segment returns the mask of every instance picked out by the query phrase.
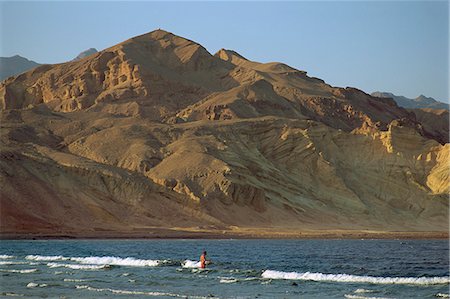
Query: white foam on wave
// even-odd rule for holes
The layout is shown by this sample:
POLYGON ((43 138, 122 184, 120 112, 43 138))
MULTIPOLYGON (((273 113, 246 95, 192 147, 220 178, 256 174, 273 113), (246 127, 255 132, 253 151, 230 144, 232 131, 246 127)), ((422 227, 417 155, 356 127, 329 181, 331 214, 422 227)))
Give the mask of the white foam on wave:
POLYGON ((185 268, 200 268, 201 264, 200 261, 184 260, 186 261, 182 262, 182 267, 185 268))
POLYGON ((105 288, 96 288, 86 285, 76 285, 76 289, 81 289, 98 292, 110 292, 114 294, 129 295, 143 295, 147 296, 164 297, 173 297, 184 298, 188 297, 194 299, 206 299, 211 297, 195 296, 188 296, 179 294, 151 291, 134 291, 117 289, 105 288))
POLYGON ((105 269, 109 268, 109 265, 81 265, 75 264, 55 263, 47 263, 47 266, 50 268, 55 268, 64 267, 72 269, 81 270, 96 270, 105 269))
POLYGON ((1 295, 13 297, 22 297, 26 296, 24 294, 20 294, 12 292, 7 292, 5 293, 1 293, 1 295))
POLYGON ((6 255, 2 254, 1 256, 0 254, 0 259, 10 259, 14 258, 14 256, 8 255, 6 255))
POLYGON ((234 278, 222 278, 221 280, 220 278, 220 283, 234 283, 238 282, 238 279, 234 278))
POLYGON ((120 266, 143 267, 152 267, 160 265, 161 263, 165 263, 168 261, 152 260, 138 259, 131 257, 122 258, 120 257, 106 256, 74 257, 52 256, 28 255, 25 258, 28 260, 43 261, 70 261, 77 262, 82 264, 101 265, 115 265, 120 266))
POLYGON ((26 287, 29 288, 37 287, 39 285, 36 283, 31 282, 29 283, 28 283, 26 287))
POLYGON ((271 270, 266 270, 261 274, 262 278, 273 279, 305 280, 310 281, 319 281, 342 282, 370 283, 375 284, 404 284, 425 285, 448 284, 450 283, 450 277, 383 277, 361 276, 345 274, 329 274, 305 272, 304 273, 275 271, 271 270))
POLYGON ((1 272, 19 273, 24 274, 33 273, 38 271, 38 269, 24 269, 20 270, 12 269, 0 269, 1 272))
POLYGON ((33 263, 22 262, 10 261, 0 261, 0 265, 9 265, 24 264, 35 264, 33 263))
POLYGON ((370 293, 374 292, 373 290, 363 289, 357 289, 353 292, 356 293, 370 293))
POLYGON ((62 281, 67 282, 85 282, 90 280, 82 279, 72 279, 66 278, 62 281))
POLYGON ((394 298, 380 297, 368 297, 359 295, 345 294, 344 296, 345 298, 354 299, 392 299, 394 298))
POLYGON ((60 256, 48 256, 32 255, 28 255, 24 258, 28 260, 43 261, 55 261, 68 260, 71 259, 66 257, 60 256))
POLYGON ((241 278, 229 277, 220 276, 216 277, 220 279, 219 283, 234 283, 242 281, 246 281, 257 280, 260 278, 256 277, 249 277, 241 278))
POLYGON ((376 291, 372 290, 362 289, 357 289, 352 293, 359 294, 369 293, 373 293, 376 291))
POLYGON ((438 293, 434 296, 438 297, 443 298, 450 298, 450 294, 441 293, 438 293))
POLYGON ((249 277, 240 279, 238 280, 246 281, 257 280, 260 278, 256 277, 249 277))
POLYGON ((28 288, 41 287, 41 288, 46 287, 49 285, 47 284, 40 284, 32 282, 31 282, 29 283, 28 283, 26 287, 28 288))
POLYGON ((145 267, 152 267, 157 266, 164 261, 154 260, 137 259, 130 257, 124 258, 107 256, 103 257, 98 257, 93 256, 89 257, 73 257, 69 260, 85 264, 93 264, 102 265, 104 264, 122 266, 145 267))

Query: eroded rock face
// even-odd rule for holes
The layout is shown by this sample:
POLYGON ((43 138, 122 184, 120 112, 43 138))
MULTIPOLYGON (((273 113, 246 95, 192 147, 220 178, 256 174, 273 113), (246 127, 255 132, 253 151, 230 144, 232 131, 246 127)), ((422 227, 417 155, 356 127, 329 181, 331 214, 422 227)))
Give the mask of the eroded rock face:
POLYGON ((430 138, 434 139, 443 144, 449 143, 449 137, 450 139, 449 130, 449 110, 440 109, 440 110, 431 109, 427 108, 421 109, 411 109, 410 111, 415 114, 416 119, 421 125, 425 134, 430 138))
POLYGON ((58 65, 46 65, 0 83, 1 115, 1 181, 2 231, 46 231, 73 232, 77 230, 143 230, 153 228, 212 226, 278 227, 307 229, 447 230, 448 226, 449 147, 442 138, 440 127, 429 123, 426 117, 400 108, 390 99, 374 98, 354 88, 336 88, 281 63, 262 64, 248 60, 233 51, 221 50, 213 57, 201 45, 161 30, 129 40, 81 60, 58 65))

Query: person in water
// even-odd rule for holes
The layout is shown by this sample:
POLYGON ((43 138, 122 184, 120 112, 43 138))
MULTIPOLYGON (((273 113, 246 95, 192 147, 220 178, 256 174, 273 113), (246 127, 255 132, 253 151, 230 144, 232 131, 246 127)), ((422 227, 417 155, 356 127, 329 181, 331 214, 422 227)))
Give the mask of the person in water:
POLYGON ((200 257, 200 268, 202 268, 202 269, 206 268, 207 260, 206 261, 207 252, 205 251, 203 251, 202 255, 200 257))

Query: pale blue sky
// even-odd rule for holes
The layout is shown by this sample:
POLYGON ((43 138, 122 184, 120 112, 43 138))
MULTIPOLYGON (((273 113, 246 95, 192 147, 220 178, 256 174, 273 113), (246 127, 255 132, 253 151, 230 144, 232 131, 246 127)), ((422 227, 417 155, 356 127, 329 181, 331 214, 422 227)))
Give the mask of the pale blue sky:
POLYGON ((449 36, 448 20, 449 8, 448 1, 332 2, 127 2, 36 2, 1 2, 1 39, 0 56, 10 56, 18 54, 40 63, 55 63, 70 60, 80 52, 91 47, 101 50, 131 37, 161 28, 200 43, 213 54, 221 48, 233 49, 249 59, 262 62, 279 61, 308 72, 309 75, 321 78, 331 85, 356 87, 370 93, 375 90, 388 91, 409 97, 415 97, 422 94, 444 101, 448 100, 449 36))

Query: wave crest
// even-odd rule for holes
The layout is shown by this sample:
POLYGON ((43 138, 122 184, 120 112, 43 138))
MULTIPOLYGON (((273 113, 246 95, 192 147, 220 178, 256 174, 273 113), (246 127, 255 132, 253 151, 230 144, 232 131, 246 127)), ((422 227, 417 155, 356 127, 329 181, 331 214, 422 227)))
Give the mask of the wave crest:
POLYGON ((237 279, 233 277, 224 277, 220 279, 220 283, 234 283, 238 282, 238 279, 237 279))
POLYGON ((66 257, 60 256, 48 256, 32 255, 28 255, 24 258, 28 260, 43 261, 57 261, 64 260, 68 260, 71 259, 66 257))
POLYGON ((74 257, 70 258, 71 261, 75 261, 83 264, 87 264, 104 265, 104 264, 120 266, 146 267, 151 267, 158 266, 163 261, 155 260, 151 260, 137 259, 130 257, 124 258, 107 256, 103 257, 90 256, 92 257, 74 257))
POLYGON ((354 299, 391 299, 393 298, 381 297, 369 297, 358 295, 345 294, 344 296, 345 298, 354 299))
POLYGON ((0 259, 10 259, 14 258, 14 256, 8 255, 6 255, 2 254, 1 256, 0 254, 0 259))
POLYGON ((182 267, 185 268, 200 268, 201 264, 200 265, 200 261, 185 260, 185 261, 181 263, 182 267))
POLYGON ((117 289, 105 288, 96 288, 86 285, 76 285, 77 290, 78 289, 82 289, 90 291, 101 292, 110 292, 114 294, 129 295, 142 295, 146 296, 167 297, 172 297, 187 298, 187 297, 195 299, 206 299, 211 297, 195 296, 189 296, 178 294, 161 292, 147 291, 134 291, 117 289))
POLYGON ((26 287, 28 288, 41 287, 41 288, 46 287, 49 285, 47 284, 40 284, 32 282, 31 282, 29 283, 28 283, 26 287))
POLYGON ((450 277, 383 277, 361 276, 345 274, 329 274, 305 272, 304 273, 292 272, 286 272, 270 270, 266 270, 261 274, 262 278, 271 279, 305 280, 312 281, 348 282, 382 284, 406 284, 425 285, 448 284, 450 283, 450 277))
POLYGON ((94 270, 107 269, 111 267, 108 265, 81 265, 73 264, 55 263, 47 263, 47 266, 50 268, 55 268, 64 267, 72 269, 81 270, 94 270))
POLYGON ((25 264, 35 264, 33 263, 22 262, 10 261, 0 261, 0 265, 10 265, 25 264))
POLYGON ((0 269, 0 272, 4 272, 17 273, 25 274, 37 272, 39 270, 37 269, 24 269, 20 270, 12 269, 0 269))
POLYGON ((144 267, 152 267, 157 266, 162 263, 166 263, 168 261, 151 260, 137 259, 132 257, 120 258, 122 257, 105 256, 75 257, 52 256, 28 255, 24 258, 28 260, 43 261, 70 261, 77 262, 82 264, 99 265, 112 265, 121 266, 144 267))

